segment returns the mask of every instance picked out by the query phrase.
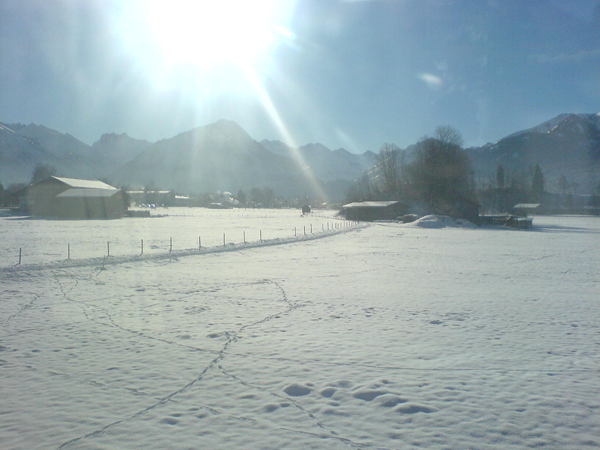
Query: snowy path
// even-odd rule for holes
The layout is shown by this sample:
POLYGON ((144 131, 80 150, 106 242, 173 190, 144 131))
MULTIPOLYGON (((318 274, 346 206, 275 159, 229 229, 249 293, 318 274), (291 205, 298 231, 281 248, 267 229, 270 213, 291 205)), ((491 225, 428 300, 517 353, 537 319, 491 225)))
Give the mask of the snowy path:
POLYGON ((0 333, 0 441, 3 449, 43 449, 340 448, 414 448, 451 449, 598 448, 600 444, 600 379, 598 375, 600 348, 600 220, 587 218, 536 218, 533 232, 508 230, 422 229, 394 224, 376 225, 317 240, 182 258, 125 262, 115 265, 1 272, 0 333))

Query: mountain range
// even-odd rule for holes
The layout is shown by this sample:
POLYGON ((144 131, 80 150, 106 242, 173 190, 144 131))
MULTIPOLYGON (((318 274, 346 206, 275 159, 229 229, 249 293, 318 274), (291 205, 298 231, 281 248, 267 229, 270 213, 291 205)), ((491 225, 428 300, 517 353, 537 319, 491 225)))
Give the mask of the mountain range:
MULTIPOLYGON (((279 195, 287 197, 306 196, 342 200, 351 182, 376 163, 376 154, 370 151, 355 155, 342 148, 333 151, 318 142, 294 148, 275 140, 256 141, 234 121, 221 120, 154 143, 133 138, 125 134, 105 134, 91 146, 70 135, 40 125, 0 123, 0 181, 5 185, 28 182, 36 164, 47 164, 55 167, 59 175, 78 178, 100 178, 112 184, 131 188, 150 187, 175 190, 183 194, 244 189, 270 187, 279 195)), ((600 180, 600 114, 562 114, 535 127, 514 133, 496 142, 466 149, 479 179, 493 179, 498 165, 502 163, 508 175, 521 173, 538 164, 543 169, 549 190, 558 185, 559 179, 568 180, 570 186, 581 193, 590 193, 600 180)), ((410 161, 410 146, 405 151, 410 161)))
POLYGON ((530 171, 537 163, 542 168, 547 188, 558 192, 565 187, 559 187, 561 177, 568 182, 574 192, 591 194, 600 181, 600 113, 594 114, 562 114, 531 128, 514 133, 494 143, 489 143, 479 147, 466 149, 476 172, 480 177, 495 176, 497 166, 501 163, 510 175, 530 171))

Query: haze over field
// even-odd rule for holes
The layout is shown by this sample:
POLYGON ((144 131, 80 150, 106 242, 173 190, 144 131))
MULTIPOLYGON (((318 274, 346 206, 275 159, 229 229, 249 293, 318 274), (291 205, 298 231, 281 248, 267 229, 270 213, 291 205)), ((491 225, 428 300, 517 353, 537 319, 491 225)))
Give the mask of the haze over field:
POLYGON ((431 228, 389 223, 376 224, 323 239, 218 254, 140 261, 102 267, 96 263, 81 268, 1 269, 0 394, 0 440, 5 449, 122 449, 257 448, 274 449, 337 448, 524 449, 530 448, 591 449, 600 447, 599 314, 600 223, 596 217, 535 217, 534 230, 431 228))

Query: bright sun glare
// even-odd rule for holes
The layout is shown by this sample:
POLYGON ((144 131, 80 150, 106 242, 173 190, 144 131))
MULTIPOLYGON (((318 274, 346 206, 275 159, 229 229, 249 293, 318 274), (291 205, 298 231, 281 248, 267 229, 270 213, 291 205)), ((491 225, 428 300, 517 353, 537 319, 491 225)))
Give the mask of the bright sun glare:
POLYGON ((190 65, 200 71, 210 70, 220 66, 233 64, 245 69, 259 64, 278 44, 292 36, 286 27, 291 11, 292 2, 283 0, 216 0, 208 1, 170 0, 152 0, 144 4, 143 20, 145 24, 149 42, 153 47, 155 54, 165 66, 190 65))
MULTIPOLYGON (((246 91, 260 102, 285 141, 295 147, 295 142, 279 112, 262 83, 262 75, 270 71, 270 54, 283 42, 294 40, 296 35, 288 27, 297 0, 147 0, 129 11, 128 18, 139 25, 123 29, 135 53, 145 68, 161 84, 168 86, 176 83, 180 89, 187 90, 185 84, 189 84, 197 99, 199 107, 207 100, 218 97, 219 92, 228 92, 233 89, 246 91)), ((307 166, 298 152, 296 156, 303 166, 307 166)))

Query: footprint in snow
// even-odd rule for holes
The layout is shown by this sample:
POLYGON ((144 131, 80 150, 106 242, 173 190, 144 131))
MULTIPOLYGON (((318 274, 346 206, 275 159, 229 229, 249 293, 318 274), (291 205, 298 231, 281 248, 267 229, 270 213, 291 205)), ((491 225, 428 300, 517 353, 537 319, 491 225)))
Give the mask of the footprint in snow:
POLYGON ((321 389, 320 395, 327 398, 331 398, 336 391, 336 389, 334 388, 329 387, 322 390, 321 389))
POLYGON ((295 383, 292 384, 283 389, 286 394, 294 397, 307 395, 312 392, 312 388, 311 388, 307 386, 295 383))
POLYGON ((387 392, 379 390, 362 390, 353 394, 354 397, 365 401, 371 401, 378 397, 386 394, 387 392))
POLYGON ((380 402, 380 406, 386 407, 389 408, 394 407, 399 404, 406 403, 407 401, 406 399, 393 395, 388 394, 381 397, 378 401, 380 402))
POLYGON ((394 411, 404 414, 429 413, 439 411, 435 408, 422 405, 416 404, 406 404, 399 407, 394 411))
POLYGON ((328 409, 323 410, 323 414, 328 415, 332 415, 345 417, 349 417, 350 415, 348 412, 342 411, 336 409, 330 408, 326 408, 328 409))
POLYGON ((221 337, 222 333, 212 333, 206 336, 210 338, 212 339, 216 338, 221 337))
POLYGON ((168 417, 163 419, 159 422, 170 425, 174 425, 178 423, 178 420, 172 417, 168 417))
POLYGON ((279 407, 279 405, 273 404, 268 404, 263 407, 263 411, 270 413, 276 411, 279 407))

